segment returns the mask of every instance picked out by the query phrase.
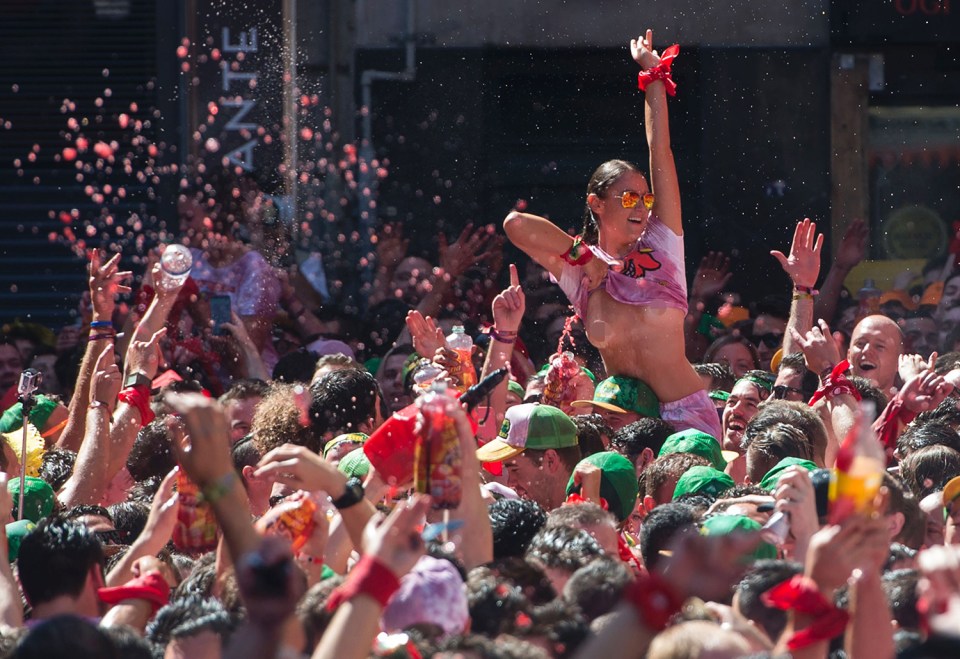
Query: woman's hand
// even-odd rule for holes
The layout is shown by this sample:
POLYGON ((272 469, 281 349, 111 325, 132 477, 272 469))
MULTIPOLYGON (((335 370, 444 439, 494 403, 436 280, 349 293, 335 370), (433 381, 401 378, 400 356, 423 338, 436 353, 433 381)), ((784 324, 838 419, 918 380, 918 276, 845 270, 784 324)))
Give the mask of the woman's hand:
POLYGON ((647 70, 660 64, 660 57, 658 52, 654 50, 652 45, 653 37, 652 29, 647 29, 645 35, 632 40, 630 45, 632 58, 640 65, 643 70, 647 70))

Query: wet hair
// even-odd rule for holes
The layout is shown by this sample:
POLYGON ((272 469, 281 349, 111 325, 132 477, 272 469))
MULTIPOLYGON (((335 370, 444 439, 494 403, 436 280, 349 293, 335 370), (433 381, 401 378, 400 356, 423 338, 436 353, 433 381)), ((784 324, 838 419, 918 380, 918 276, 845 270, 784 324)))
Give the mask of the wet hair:
POLYGON ((49 517, 41 520, 34 529, 22 539, 18 559, 18 571, 23 592, 30 604, 35 607, 63 595, 75 598, 81 594, 86 584, 90 568, 102 569, 104 558, 102 545, 96 535, 83 524, 58 517, 49 517))
POLYGON ((144 529, 151 509, 143 503, 132 501, 124 501, 110 506, 108 509, 115 528, 125 544, 131 544, 140 536, 144 529))
POLYGON ((602 436, 612 437, 613 431, 600 414, 589 414, 570 417, 577 429, 577 437, 582 457, 606 451, 602 441, 602 436))
POLYGON ((653 570, 662 558, 660 552, 668 549, 675 537, 682 532, 697 532, 695 509, 684 503, 673 502, 657 506, 646 516, 641 527, 640 542, 640 552, 647 570, 653 570))
POLYGON ((933 421, 921 424, 914 423, 908 426, 897 439, 897 452, 903 461, 910 453, 926 446, 941 445, 960 451, 960 434, 951 426, 943 422, 933 421))
POLYGON ((541 506, 534 501, 522 499, 500 499, 489 506, 488 510, 493 536, 493 555, 495 559, 510 557, 522 557, 536 533, 543 527, 547 520, 547 515, 541 506))
POLYGON ((811 443, 799 428, 790 424, 776 423, 754 434, 746 450, 746 457, 747 475, 753 483, 759 483, 765 474, 785 458, 789 457, 813 460, 813 448, 811 443))
POLYGON ((652 451, 654 456, 658 455, 667 437, 675 432, 674 427, 669 423, 660 419, 650 417, 640 419, 624 426, 615 432, 611 439, 610 448, 628 459, 635 465, 643 451, 648 448, 652 451))
POLYGON ((251 398, 263 398, 269 390, 270 385, 262 380, 253 378, 234 380, 231 386, 218 400, 221 405, 234 400, 245 400, 251 398))
POLYGON ((235 443, 231 448, 231 456, 234 468, 237 473, 242 476, 242 471, 244 467, 257 465, 262 455, 256 446, 251 435, 247 435, 235 443))
POLYGON ((569 527, 560 526, 552 528, 544 528, 533 538, 525 556, 526 560, 543 567, 565 570, 572 573, 595 558, 603 555, 603 551, 595 539, 585 531, 569 527))
POLYGON ((900 476, 905 485, 918 499, 922 499, 931 493, 942 490, 948 481, 960 474, 960 452, 947 446, 936 444, 914 450, 900 462, 900 476))
POLYGON ((121 655, 106 631, 75 615, 59 615, 42 622, 28 631, 18 644, 10 656, 14 659, 47 659, 51 657, 71 657, 71 659, 120 659, 127 655, 121 655))
MULTIPOLYGON (((615 159, 604 162, 594 171, 587 185, 586 195, 595 194, 602 199, 612 186, 624 175, 631 172, 643 175, 638 166, 626 160, 615 159)), ((596 244, 599 239, 599 227, 588 203, 585 203, 585 207, 583 221, 582 236, 585 243, 596 244)))
POLYGON ((152 477, 165 477, 177 464, 172 448, 172 440, 165 422, 165 417, 158 417, 139 431, 126 460, 127 469, 134 481, 140 482, 152 477))
POLYGON ((960 352, 954 351, 950 351, 939 355, 935 362, 934 367, 935 373, 939 375, 945 375, 951 371, 960 367, 960 352))
POLYGON ((802 352, 794 352, 783 357, 778 367, 777 371, 778 375, 784 368, 788 368, 801 374, 802 376, 800 388, 806 398, 808 398, 814 394, 819 386, 819 376, 815 373, 806 367, 805 359, 802 352))
POLYGON ((60 490, 72 474, 78 453, 71 450, 58 447, 54 447, 44 453, 38 473, 39 477, 50 485, 55 492, 60 490))
POLYGON ((66 511, 63 515, 64 519, 75 520, 87 515, 103 517, 112 522, 112 517, 109 511, 103 506, 95 504, 78 504, 66 511))
POLYGON ((100 629, 111 639, 118 653, 118 656, 124 659, 153 659, 152 649, 149 643, 132 628, 126 625, 114 625, 100 629))
POLYGON ((171 601, 193 597, 206 598, 211 596, 216 577, 214 552, 208 552, 195 561, 190 573, 185 577, 171 594, 171 601))
POLYGON ((521 589, 508 580, 494 575, 489 569, 481 567, 471 571, 466 581, 467 600, 471 622, 471 632, 494 638, 501 634, 511 632, 519 613, 528 613, 531 606, 521 589))
POLYGON ((892 540, 913 549, 919 549, 923 543, 925 536, 926 517, 921 510, 917 499, 908 491, 900 480, 888 473, 884 473, 883 482, 889 493, 889 502, 886 514, 901 513, 904 517, 904 525, 892 540))
POLYGON ((913 423, 918 425, 932 421, 946 423, 956 430, 960 428, 960 399, 955 395, 948 395, 937 407, 932 410, 918 414, 913 423))
POLYGON ((759 409, 757 413, 748 423, 744 431, 741 445, 744 450, 748 449, 754 437, 762 433, 767 429, 779 423, 798 428, 811 445, 813 450, 813 461, 824 455, 828 441, 827 430, 821 418, 805 403, 798 401, 768 400, 759 409))
POLYGON ((627 586, 632 580, 632 576, 626 564, 617 557, 601 557, 574 572, 565 585, 563 591, 563 598, 567 603, 576 607, 588 620, 592 620, 611 611, 619 602, 627 586))
POLYGON ((914 569, 902 569, 885 573, 881 578, 882 587, 894 619, 902 629, 919 632, 921 620, 917 608, 917 585, 919 578, 919 572, 914 569))
POLYGON ((315 436, 319 438, 342 433, 360 432, 360 426, 376 416, 378 404, 382 416, 387 416, 379 385, 373 375, 365 371, 350 369, 342 369, 329 372, 310 385, 312 400, 310 406, 311 427, 315 436))
POLYGON ((888 402, 888 398, 882 391, 882 390, 866 378, 850 374, 847 377, 861 395, 862 399, 873 402, 875 407, 876 413, 878 415, 883 412, 888 402))
POLYGON ((787 619, 787 612, 764 604, 762 595, 780 583, 803 572, 802 564, 781 560, 756 560, 737 586, 737 604, 740 611, 745 617, 759 625, 771 641, 776 642, 786 625, 787 619))
POLYGON ((505 559, 496 559, 485 566, 494 574, 508 581, 520 589, 523 594, 532 604, 537 605, 552 601, 557 595, 554 590, 552 584, 546 576, 541 566, 532 563, 523 558, 510 557, 505 559))
POLYGON ((229 634, 231 627, 230 616, 220 601, 214 598, 203 598, 195 595, 172 601, 158 611, 146 628, 146 638, 158 648, 164 648, 171 640, 193 636, 205 631, 210 631, 224 638, 229 634))
POLYGON ((534 607, 530 612, 530 625, 516 625, 514 633, 523 640, 527 638, 536 643, 545 642, 552 651, 551 655, 559 659, 566 659, 575 655, 577 649, 586 638, 589 632, 588 623, 575 608, 570 606, 560 598, 541 606, 534 607))
POLYGON ((728 365, 722 363, 712 362, 696 364, 692 365, 696 373, 700 376, 706 376, 711 378, 711 382, 710 389, 730 392, 736 382, 736 378, 728 365))

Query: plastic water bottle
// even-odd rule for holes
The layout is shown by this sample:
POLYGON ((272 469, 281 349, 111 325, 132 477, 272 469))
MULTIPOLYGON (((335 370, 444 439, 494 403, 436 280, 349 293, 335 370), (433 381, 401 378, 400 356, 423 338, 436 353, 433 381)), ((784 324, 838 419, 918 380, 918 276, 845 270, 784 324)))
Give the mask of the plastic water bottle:
POLYGON ((477 383, 477 378, 475 370, 473 366, 472 357, 473 342, 471 337, 466 333, 464 327, 459 325, 453 327, 452 333, 446 337, 446 341, 449 347, 457 353, 458 371, 460 382, 459 390, 463 391, 477 383))
POLYGON ((160 263, 163 275, 160 285, 167 290, 172 290, 181 286, 189 276, 193 265, 193 259, 189 248, 180 244, 169 244, 161 255, 160 263))
POLYGON ((419 394, 428 391, 433 383, 443 370, 442 368, 428 359, 423 358, 419 360, 413 375, 413 379, 415 386, 415 393, 419 394))

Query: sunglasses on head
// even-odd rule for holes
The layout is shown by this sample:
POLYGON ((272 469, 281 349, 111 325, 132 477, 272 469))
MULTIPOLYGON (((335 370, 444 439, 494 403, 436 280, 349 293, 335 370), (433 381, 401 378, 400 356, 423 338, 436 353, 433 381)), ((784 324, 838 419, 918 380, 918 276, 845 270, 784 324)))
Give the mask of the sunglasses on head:
POLYGON ((643 194, 633 191, 625 191, 619 195, 612 195, 620 200, 623 208, 631 209, 636 207, 641 200, 644 207, 648 210, 652 210, 655 200, 654 194, 650 192, 643 194))
POLYGON ((752 337, 752 341, 758 348, 762 344, 766 345, 769 348, 775 348, 780 346, 783 338, 783 334, 767 333, 759 335, 755 335, 752 337))

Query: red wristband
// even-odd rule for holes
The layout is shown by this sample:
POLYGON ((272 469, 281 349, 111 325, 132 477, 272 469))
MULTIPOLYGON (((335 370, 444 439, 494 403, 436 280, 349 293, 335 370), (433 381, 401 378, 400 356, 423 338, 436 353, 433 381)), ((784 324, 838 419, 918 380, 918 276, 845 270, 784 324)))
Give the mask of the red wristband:
POLYGON ((589 246, 584 244, 581 236, 576 236, 570 248, 567 252, 560 255, 560 258, 572 266, 578 266, 586 264, 595 257, 589 246))
POLYGON ((374 557, 369 555, 364 555, 350 573, 346 581, 332 592, 327 603, 327 611, 333 611, 342 603, 350 600, 359 595, 367 595, 379 603, 381 607, 385 607, 390 598, 400 587, 400 581, 392 571, 374 557))
POLYGON ((829 376, 826 377, 820 387, 809 400, 808 405, 812 406, 821 399, 846 394, 852 395, 857 401, 861 401, 861 395, 854 385, 846 378, 845 373, 850 367, 848 360, 843 360, 833 368, 829 376))
POLYGON ((624 599, 638 610, 642 624, 653 631, 661 631, 667 627, 672 617, 678 613, 681 609, 683 601, 663 579, 653 572, 644 577, 640 577, 627 588, 624 593, 624 599))
POLYGON ((671 69, 673 61, 679 53, 679 45, 674 44, 663 51, 658 65, 638 74, 638 87, 641 91, 645 91, 649 84, 657 80, 663 80, 668 95, 675 97, 677 86, 672 79, 671 69))
POLYGON ((831 639, 843 632, 849 619, 848 613, 837 608, 824 597, 813 580, 801 575, 795 576, 775 586, 761 596, 762 602, 767 606, 787 611, 792 610, 815 618, 807 627, 794 633, 787 641, 787 649, 792 650, 801 649, 817 642, 831 639))
POLYGON ((118 401, 133 406, 139 410, 141 419, 141 427, 148 425, 155 417, 155 415, 150 407, 150 390, 143 384, 127 388, 121 391, 118 396, 118 401))

